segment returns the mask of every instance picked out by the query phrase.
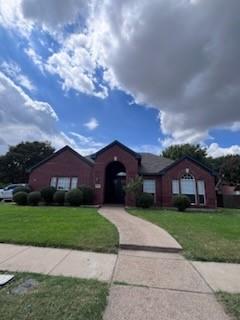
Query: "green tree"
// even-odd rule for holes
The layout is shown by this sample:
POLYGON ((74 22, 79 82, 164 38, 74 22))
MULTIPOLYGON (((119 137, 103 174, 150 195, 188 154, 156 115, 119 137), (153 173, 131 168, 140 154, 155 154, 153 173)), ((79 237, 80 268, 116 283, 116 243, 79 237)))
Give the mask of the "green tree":
POLYGON ((51 155, 54 151, 54 149, 49 142, 40 142, 36 141, 34 142, 22 142, 15 146, 10 146, 8 152, 4 155, 0 157, 0 181, 4 183, 22 183, 28 181, 28 174, 27 170, 42 160, 51 155))
POLYGON ((219 177, 223 178, 225 182, 235 185, 240 184, 240 155, 228 155, 226 156, 220 157, 213 159, 211 159, 212 166, 214 170, 218 173, 219 177))
POLYGON ((206 164, 208 163, 207 156, 207 150, 198 144, 194 145, 195 144, 182 144, 180 145, 173 145, 168 147, 162 152, 162 156, 169 158, 173 160, 177 160, 183 157, 184 156, 189 156, 200 162, 206 164))

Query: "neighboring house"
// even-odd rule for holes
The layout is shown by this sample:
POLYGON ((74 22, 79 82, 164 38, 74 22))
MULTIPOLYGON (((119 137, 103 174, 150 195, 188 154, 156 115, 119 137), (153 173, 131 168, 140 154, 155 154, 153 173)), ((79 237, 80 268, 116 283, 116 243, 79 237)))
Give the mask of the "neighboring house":
POLYGON ((50 185, 59 189, 68 190, 81 185, 87 185, 93 187, 95 194, 95 203, 98 204, 110 203, 123 204, 130 206, 135 204, 134 199, 129 195, 125 196, 124 187, 127 182, 139 175, 143 177, 143 191, 153 194, 156 206, 171 207, 173 196, 179 194, 186 194, 191 200, 192 206, 199 207, 216 208, 215 175, 210 169, 193 159, 186 156, 179 160, 175 161, 149 153, 139 153, 135 152, 119 142, 115 141, 96 153, 85 158, 68 146, 66 146, 30 169, 29 183, 35 191, 50 185))
POLYGON ((217 197, 217 203, 219 207, 234 208, 240 208, 240 185, 238 184, 234 185, 224 180, 224 177, 220 178, 216 185, 217 197))

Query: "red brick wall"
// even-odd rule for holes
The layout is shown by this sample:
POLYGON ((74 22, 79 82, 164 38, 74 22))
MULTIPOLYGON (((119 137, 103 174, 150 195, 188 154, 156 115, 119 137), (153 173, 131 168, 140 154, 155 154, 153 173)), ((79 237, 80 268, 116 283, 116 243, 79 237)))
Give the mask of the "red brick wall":
MULTIPOLYGON (((115 158, 125 166, 127 176, 126 178, 127 182, 132 178, 134 178, 138 173, 138 160, 131 154, 120 147, 116 145, 99 154, 95 160, 95 163, 93 177, 94 184, 102 185, 100 189, 95 189, 95 199, 96 203, 100 204, 104 203, 104 198, 105 174, 105 170, 108 164, 112 162, 115 158)), ((130 206, 135 204, 133 198, 132 200, 130 196, 126 196, 125 204, 130 206)))
POLYGON ((178 179, 186 172, 186 168, 189 168, 189 172, 194 176, 196 180, 204 180, 205 182, 206 203, 205 207, 210 208, 215 208, 216 206, 215 178, 209 172, 205 170, 201 167, 189 160, 185 159, 179 163, 175 166, 168 170, 164 176, 162 176, 161 182, 161 186, 162 192, 160 192, 161 202, 163 207, 168 207, 172 206, 172 180, 178 179))
POLYGON ((51 177, 78 177, 78 185, 83 185, 81 184, 92 186, 92 166, 88 165, 86 162, 75 155, 69 150, 66 150, 41 165, 32 171, 29 178, 29 183, 33 190, 39 190, 44 187, 49 186, 50 184, 51 177))

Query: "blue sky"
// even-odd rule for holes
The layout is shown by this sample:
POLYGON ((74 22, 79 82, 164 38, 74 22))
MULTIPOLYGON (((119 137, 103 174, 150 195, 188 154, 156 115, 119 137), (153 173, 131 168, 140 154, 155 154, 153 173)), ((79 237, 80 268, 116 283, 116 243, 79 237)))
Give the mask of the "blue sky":
POLYGON ((240 86, 239 71, 237 66, 239 47, 234 39, 225 41, 226 48, 220 46, 229 33, 234 38, 229 20, 237 22, 236 9, 239 5, 233 0, 225 9, 223 1, 213 0, 210 6, 205 0, 191 1, 183 1, 181 7, 178 0, 167 0, 154 1, 150 4, 143 0, 138 0, 120 5, 113 1, 103 2, 100 9, 95 0, 90 0, 91 6, 80 0, 70 0, 66 9, 66 2, 53 0, 38 2, 34 0, 9 0, 9 2, 0 1, 0 125, 0 152, 4 153, 8 146, 26 140, 49 140, 58 149, 67 143, 84 155, 93 152, 116 139, 139 151, 158 153, 168 145, 183 143, 200 143, 207 148, 209 155, 216 156, 233 153, 240 153, 239 139, 240 135, 240 86), (223 17, 220 25, 215 13, 224 9, 229 11, 227 15, 223 17), (207 30, 193 34, 200 28, 196 21, 207 30), (185 19, 190 13, 199 19, 185 19), (209 27, 216 31, 210 36, 207 31, 209 27), (189 27, 193 30, 192 34, 185 30, 189 27), (163 12, 167 18, 162 18, 163 12))

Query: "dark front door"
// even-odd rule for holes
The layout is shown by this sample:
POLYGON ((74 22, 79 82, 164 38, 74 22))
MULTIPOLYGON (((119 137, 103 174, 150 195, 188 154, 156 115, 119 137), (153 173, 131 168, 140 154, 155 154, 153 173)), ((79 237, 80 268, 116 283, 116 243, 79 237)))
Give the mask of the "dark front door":
POLYGON ((109 164, 106 169, 105 180, 105 203, 118 204, 124 204, 125 200, 125 190, 124 190, 126 183, 126 177, 125 168, 121 163, 116 161, 109 164))

